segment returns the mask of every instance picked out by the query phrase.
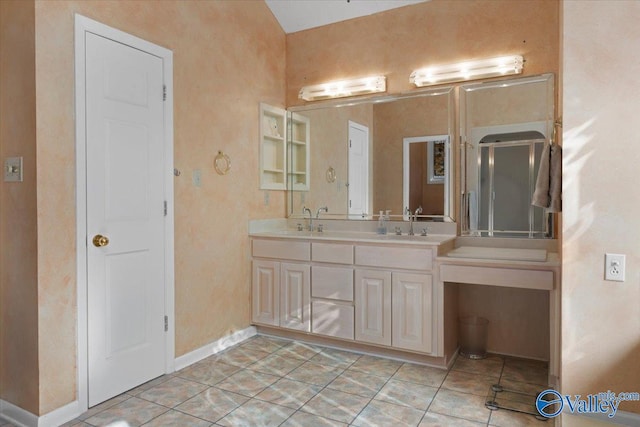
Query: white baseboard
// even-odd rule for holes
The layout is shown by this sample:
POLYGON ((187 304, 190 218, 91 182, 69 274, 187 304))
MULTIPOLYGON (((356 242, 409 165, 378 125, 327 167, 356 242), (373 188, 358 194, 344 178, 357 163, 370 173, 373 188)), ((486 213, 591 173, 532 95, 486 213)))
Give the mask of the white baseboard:
POLYGON ((622 411, 618 411, 614 417, 610 418, 604 414, 589 414, 584 416, 594 419, 615 425, 619 425, 632 427, 636 427, 640 426, 640 414, 622 411))
POLYGON ((3 400, 0 400, 0 418, 18 427, 38 427, 38 416, 35 415, 21 408, 3 400))
POLYGON ((583 425, 592 427, 609 425, 614 426, 619 426, 636 427, 640 426, 640 414, 622 411, 617 411, 615 416, 612 419, 605 414, 595 414, 591 413, 587 414, 573 414, 564 412, 562 414, 562 425, 577 426, 581 426, 583 425))
POLYGON ((204 346, 175 359, 175 370, 177 371, 189 366, 212 355, 222 351, 247 339, 256 335, 257 333, 255 326, 250 326, 250 327, 237 331, 232 334, 204 346))
POLYGON ((59 426, 80 416, 83 412, 79 401, 75 401, 39 417, 37 427, 55 427, 59 426))
POLYGON ((75 401, 39 417, 17 406, 5 401, 0 400, 0 419, 4 420, 18 427, 57 427, 79 416, 82 412, 78 401, 75 401))
MULTIPOLYGON (((72 402, 51 412, 39 417, 15 405, 0 399, 0 420, 6 421, 18 427, 56 427, 61 425, 76 418, 82 414, 79 401, 72 402)), ((257 334, 256 328, 251 326, 227 336, 175 359, 175 369, 180 370, 201 360, 239 343, 257 334)))

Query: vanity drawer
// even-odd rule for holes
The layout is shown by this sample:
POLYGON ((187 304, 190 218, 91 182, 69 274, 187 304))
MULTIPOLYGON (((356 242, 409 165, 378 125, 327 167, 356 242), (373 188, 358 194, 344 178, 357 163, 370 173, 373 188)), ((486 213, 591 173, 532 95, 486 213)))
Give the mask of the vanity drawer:
POLYGON ((344 303, 336 303, 325 301, 312 301, 312 312, 311 331, 312 333, 353 340, 354 338, 354 306, 344 303))
POLYGON ((367 266, 419 270, 432 270, 432 249, 428 248, 412 248, 390 247, 368 246, 356 246, 355 251, 355 264, 363 266, 367 266))
POLYGON ((306 261, 310 260, 310 242, 288 241, 264 239, 253 239, 252 252, 253 257, 270 258, 291 260, 306 261))
POLYGON ((443 282, 465 283, 530 289, 551 290, 554 288, 554 277, 552 271, 530 270, 486 267, 451 265, 441 265, 440 270, 440 277, 443 282))
POLYGON ((345 244, 321 243, 312 243, 312 261, 321 262, 345 264, 353 264, 354 258, 353 249, 353 245, 345 244))
POLYGON ((353 282, 353 268, 347 268, 312 266, 311 295, 313 297, 334 299, 348 301, 353 301, 354 297, 353 282))

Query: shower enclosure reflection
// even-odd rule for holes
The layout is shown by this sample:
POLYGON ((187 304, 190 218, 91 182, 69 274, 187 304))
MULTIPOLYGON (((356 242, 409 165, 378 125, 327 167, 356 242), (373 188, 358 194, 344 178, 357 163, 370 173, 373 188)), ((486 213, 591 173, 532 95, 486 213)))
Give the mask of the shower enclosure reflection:
POLYGON ((466 85, 461 86, 461 135, 464 146, 462 164, 463 197, 461 205, 462 231, 468 234, 482 236, 553 237, 552 215, 531 204, 541 155, 544 145, 549 142, 554 120, 553 74, 546 74, 541 76, 466 85))

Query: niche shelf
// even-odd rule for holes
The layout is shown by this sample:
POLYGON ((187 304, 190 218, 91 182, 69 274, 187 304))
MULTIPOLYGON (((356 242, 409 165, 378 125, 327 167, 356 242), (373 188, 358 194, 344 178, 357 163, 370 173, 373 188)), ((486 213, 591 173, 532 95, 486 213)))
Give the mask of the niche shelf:
POLYGON ((290 143, 289 148, 288 176, 291 190, 298 191, 309 191, 309 182, 310 160, 309 155, 310 151, 309 147, 310 143, 310 122, 309 118, 297 113, 291 113, 289 124, 289 139, 290 143))
POLYGON ((269 190, 286 190, 286 141, 285 137, 286 131, 286 111, 280 108, 261 103, 260 110, 260 189, 269 190))

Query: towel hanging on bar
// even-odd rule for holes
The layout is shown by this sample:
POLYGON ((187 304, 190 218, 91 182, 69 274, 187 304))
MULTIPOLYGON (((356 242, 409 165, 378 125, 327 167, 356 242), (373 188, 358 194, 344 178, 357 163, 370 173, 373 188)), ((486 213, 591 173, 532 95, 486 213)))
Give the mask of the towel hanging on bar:
POLYGON ((549 144, 545 144, 541 156, 535 188, 531 204, 535 206, 546 208, 548 212, 561 212, 561 206, 562 168, 562 149, 558 144, 553 142, 549 144))

